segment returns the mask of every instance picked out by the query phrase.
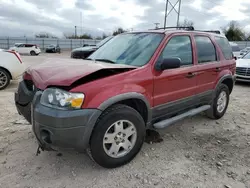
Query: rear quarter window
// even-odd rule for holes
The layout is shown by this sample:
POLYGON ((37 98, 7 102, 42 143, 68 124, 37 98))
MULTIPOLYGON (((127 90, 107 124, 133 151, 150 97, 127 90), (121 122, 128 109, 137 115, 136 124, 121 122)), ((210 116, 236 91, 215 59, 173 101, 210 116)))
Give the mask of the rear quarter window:
POLYGON ((222 51, 223 55, 224 55, 225 59, 229 60, 233 58, 233 52, 232 52, 234 49, 234 48, 238 48, 236 49, 234 50, 237 51, 239 50, 237 49, 240 47, 236 46, 230 46, 230 45, 227 39, 222 37, 215 37, 215 40, 219 46, 222 51))

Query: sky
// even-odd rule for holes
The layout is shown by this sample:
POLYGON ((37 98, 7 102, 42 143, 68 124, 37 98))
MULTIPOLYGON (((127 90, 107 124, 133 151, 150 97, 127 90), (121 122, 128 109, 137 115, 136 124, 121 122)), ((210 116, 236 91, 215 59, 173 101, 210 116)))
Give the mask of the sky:
MULTIPOLYGON (((33 36, 38 33, 43 32, 47 32, 60 37, 74 33, 76 25, 78 34, 87 33, 97 36, 103 33, 109 34, 117 28, 121 27, 125 29, 141 30, 154 28, 156 22, 163 26, 166 0, 0 0, 0 36, 33 36)), ((219 29, 225 26, 232 20, 238 21, 246 31, 250 32, 250 1, 246 0, 182 0, 180 16, 180 23, 185 19, 192 20, 196 29, 219 29)), ((177 15, 173 10, 167 18, 167 26, 176 26, 177 15)), ((178 0, 170 0, 171 4, 175 4, 178 0)), ((168 5, 169 11, 172 6, 168 5)), ((176 10, 178 5, 177 2, 176 10)))

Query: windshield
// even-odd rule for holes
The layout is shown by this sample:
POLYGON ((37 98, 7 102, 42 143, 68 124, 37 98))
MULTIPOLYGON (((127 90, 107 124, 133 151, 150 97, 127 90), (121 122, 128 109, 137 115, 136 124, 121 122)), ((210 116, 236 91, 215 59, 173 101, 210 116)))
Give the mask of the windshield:
POLYGON ((243 55, 242 59, 250 59, 250 52, 248 53, 244 56, 243 55))
POLYGON ((113 38, 107 43, 96 51, 91 55, 90 54, 89 59, 104 60, 112 62, 116 64, 125 64, 135 66, 142 66, 146 64, 150 59, 154 53, 157 47, 158 47, 164 36, 164 34, 152 33, 128 33, 126 34, 122 34, 117 36, 113 38))
POLYGON ((97 47, 100 47, 107 42, 112 38, 114 37, 112 36, 108 36, 110 37, 107 37, 101 41, 97 44, 97 47))

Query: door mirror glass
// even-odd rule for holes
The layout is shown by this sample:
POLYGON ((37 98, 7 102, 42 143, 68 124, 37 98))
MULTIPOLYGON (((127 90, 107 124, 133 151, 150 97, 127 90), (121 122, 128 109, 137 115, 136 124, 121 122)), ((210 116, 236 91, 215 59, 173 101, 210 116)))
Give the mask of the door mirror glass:
POLYGON ((164 60, 163 58, 159 64, 156 69, 159 70, 164 71, 162 70, 170 69, 179 68, 181 66, 181 62, 180 58, 165 58, 164 60))

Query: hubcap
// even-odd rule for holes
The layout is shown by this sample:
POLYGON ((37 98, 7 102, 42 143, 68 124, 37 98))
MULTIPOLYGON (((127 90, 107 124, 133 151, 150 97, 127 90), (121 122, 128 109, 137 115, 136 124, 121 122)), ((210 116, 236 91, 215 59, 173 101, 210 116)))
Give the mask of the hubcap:
POLYGON ((0 71, 0 88, 4 87, 7 83, 7 75, 3 72, 0 71))
POLYGON ((226 107, 227 101, 227 95, 225 91, 222 91, 219 95, 217 102, 217 111, 220 113, 222 113, 226 107))
POLYGON ((104 150, 108 156, 115 158, 119 158, 124 156, 129 153, 134 146, 136 142, 137 138, 137 131, 133 123, 127 120, 119 120, 114 123, 109 127, 104 136, 103 141, 103 146, 104 150))

